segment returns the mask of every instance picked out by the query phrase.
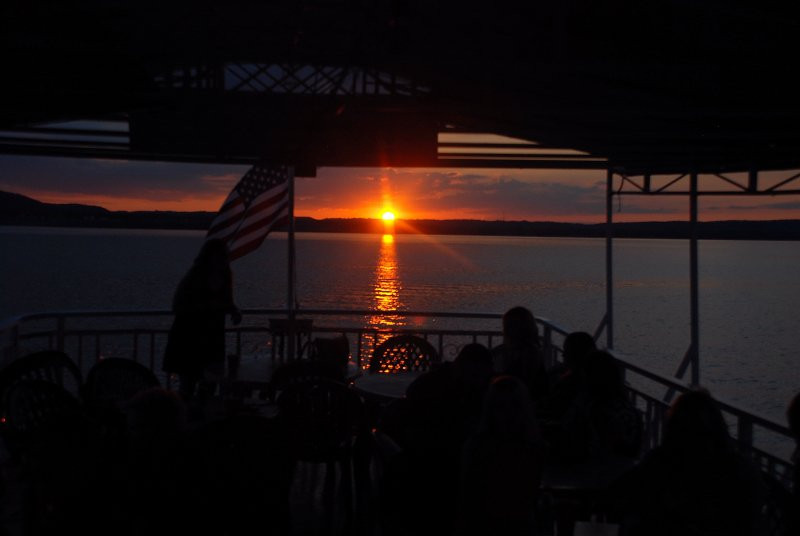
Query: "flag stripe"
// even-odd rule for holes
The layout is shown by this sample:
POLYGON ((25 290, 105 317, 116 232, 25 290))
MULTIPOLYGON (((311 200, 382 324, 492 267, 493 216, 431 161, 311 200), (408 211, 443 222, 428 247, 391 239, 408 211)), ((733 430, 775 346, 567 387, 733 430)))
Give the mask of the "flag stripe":
POLYGON ((288 169, 284 167, 272 168, 255 165, 246 173, 229 194, 212 223, 205 239, 224 239, 228 245, 230 260, 234 260, 258 248, 272 228, 288 219, 288 169))
MULTIPOLYGON (((245 220, 237 235, 236 241, 249 236, 254 233, 265 232, 264 229, 268 232, 279 214, 286 211, 288 208, 285 204, 276 207, 268 212, 263 212, 255 215, 245 220)), ((231 241, 233 244, 235 241, 231 241)))
POLYGON ((229 245, 231 260, 238 258, 251 251, 250 246, 254 249, 258 247, 277 223, 284 221, 288 218, 288 206, 284 206, 281 210, 258 222, 259 225, 250 226, 244 233, 238 233, 236 239, 230 242, 229 245))
POLYGON ((275 206, 273 210, 260 212, 244 220, 242 225, 237 233, 236 241, 243 237, 247 237, 253 233, 265 232, 264 229, 268 232, 270 227, 273 223, 277 213, 287 207, 283 206, 275 206))
POLYGON ((246 211, 243 202, 240 198, 237 205, 232 205, 232 209, 224 213, 220 213, 213 222, 207 234, 207 239, 216 238, 223 239, 235 231, 235 227, 240 219, 240 215, 246 211))

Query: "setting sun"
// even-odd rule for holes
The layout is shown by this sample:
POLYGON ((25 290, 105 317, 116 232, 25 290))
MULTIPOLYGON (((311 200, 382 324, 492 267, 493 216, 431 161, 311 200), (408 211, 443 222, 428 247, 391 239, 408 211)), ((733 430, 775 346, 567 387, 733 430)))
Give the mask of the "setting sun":
POLYGON ((393 212, 387 211, 382 214, 382 219, 386 221, 391 221, 395 220, 395 216, 393 212))

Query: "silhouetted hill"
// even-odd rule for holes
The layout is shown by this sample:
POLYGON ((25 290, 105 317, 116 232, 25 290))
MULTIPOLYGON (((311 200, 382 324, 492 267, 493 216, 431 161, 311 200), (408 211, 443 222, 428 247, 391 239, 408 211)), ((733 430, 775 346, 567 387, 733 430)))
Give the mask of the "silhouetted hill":
MULTIPOLYGON (((129 228, 162 229, 207 229, 215 216, 213 212, 142 211, 110 211, 97 206, 43 203, 18 194, 0 191, 0 225, 129 228)), ((587 224, 547 222, 461 220, 408 220, 396 222, 395 231, 401 233, 519 236, 603 237, 607 234, 605 224, 587 224)), ((706 239, 778 240, 800 240, 800 220, 771 220, 767 221, 725 221, 703 222, 698 225, 698 236, 706 239)), ((296 221, 296 231, 304 232, 380 233, 385 229, 382 220, 336 218, 319 220, 300 216, 296 221)), ((689 234, 689 223, 682 221, 667 222, 614 223, 614 236, 624 238, 686 238, 689 234)))
POLYGON ((110 211, 101 207, 76 204, 61 204, 43 203, 19 194, 0 191, 0 224, 7 225, 86 227, 172 229, 207 229, 215 213, 207 212, 145 211, 110 211))

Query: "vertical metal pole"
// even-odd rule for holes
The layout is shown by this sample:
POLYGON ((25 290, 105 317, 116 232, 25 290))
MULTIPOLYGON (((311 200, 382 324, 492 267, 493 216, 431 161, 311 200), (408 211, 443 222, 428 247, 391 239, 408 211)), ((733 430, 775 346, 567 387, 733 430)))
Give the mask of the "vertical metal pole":
POLYGON ((65 335, 65 326, 66 320, 64 316, 58 316, 57 321, 57 328, 56 349, 62 352, 64 351, 65 335))
POLYGON ((607 169, 607 176, 606 222, 606 326, 607 348, 613 349, 614 345, 613 298, 613 195, 613 173, 611 169, 607 169))
POLYGON ((691 385, 699 385, 700 380, 699 359, 699 296, 698 273, 698 235, 697 231, 698 211, 698 176, 696 172, 692 172, 690 176, 690 308, 691 330, 691 385))
POLYGON ((295 247, 294 192, 294 166, 289 166, 287 171, 288 175, 288 216, 289 220, 288 229, 288 260, 287 293, 288 331, 287 335, 288 339, 288 359, 294 359, 296 350, 295 337, 296 328, 295 325, 295 318, 296 314, 295 307, 296 302, 295 289, 296 284, 295 247))

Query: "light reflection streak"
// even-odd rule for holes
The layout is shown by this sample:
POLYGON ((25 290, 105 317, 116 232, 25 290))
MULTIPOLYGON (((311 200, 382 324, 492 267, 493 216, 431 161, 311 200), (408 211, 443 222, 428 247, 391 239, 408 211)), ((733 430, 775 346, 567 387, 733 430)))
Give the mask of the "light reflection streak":
POLYGON ((399 225, 404 231, 409 232, 424 239, 426 243, 434 247, 453 258, 463 265, 469 268, 474 268, 475 263, 464 255, 460 254, 440 241, 439 239, 434 236, 423 233, 412 225, 405 221, 400 221, 399 225))
MULTIPOLYGON (((401 284, 398 272, 398 265, 395 246, 394 236, 390 234, 384 234, 382 238, 378 261, 375 270, 375 275, 373 289, 373 305, 375 310, 388 312, 400 310, 403 306, 400 296, 401 284)), ((372 347, 368 349, 367 355, 370 355, 375 346, 387 339, 392 331, 406 324, 403 316, 395 314, 382 314, 368 317, 367 324, 369 328, 377 329, 379 333, 375 337, 372 347)))

